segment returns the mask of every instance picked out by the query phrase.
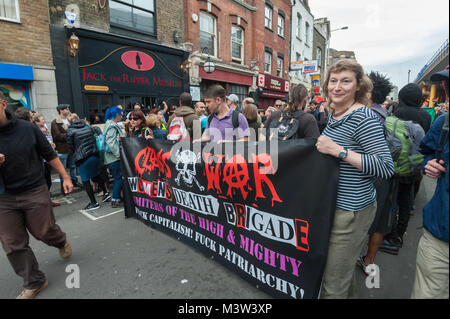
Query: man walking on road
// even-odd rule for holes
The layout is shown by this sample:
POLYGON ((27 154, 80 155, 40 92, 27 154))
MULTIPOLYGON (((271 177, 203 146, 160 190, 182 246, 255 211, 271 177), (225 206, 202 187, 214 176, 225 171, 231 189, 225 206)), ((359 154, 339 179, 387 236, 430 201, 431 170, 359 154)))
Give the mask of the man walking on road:
POLYGON ((17 299, 32 299, 48 285, 45 275, 39 270, 39 266, 35 256, 29 245, 29 232, 37 239, 42 241, 48 245, 59 249, 60 256, 64 259, 70 258, 72 252, 70 244, 66 241, 66 235, 55 222, 49 193, 45 181, 42 157, 63 177, 63 189, 66 194, 72 192, 73 186, 70 178, 47 139, 36 125, 18 119, 6 109, 7 103, 4 96, 0 91, 0 178, 3 182, 4 191, 0 196, 0 240, 9 262, 16 273, 24 279, 24 289, 17 299))
MULTIPOLYGON (((438 179, 436 189, 432 199, 423 209, 423 221, 424 233, 420 239, 417 254, 417 259, 415 279, 411 298, 416 299, 449 299, 449 139, 448 135, 449 129, 449 120, 448 113, 437 118, 430 130, 422 141, 421 146, 421 151, 425 156, 423 164, 425 173, 429 178, 438 179)), ((444 89, 448 88, 449 70, 447 69, 431 76, 431 81, 445 81, 444 89)))

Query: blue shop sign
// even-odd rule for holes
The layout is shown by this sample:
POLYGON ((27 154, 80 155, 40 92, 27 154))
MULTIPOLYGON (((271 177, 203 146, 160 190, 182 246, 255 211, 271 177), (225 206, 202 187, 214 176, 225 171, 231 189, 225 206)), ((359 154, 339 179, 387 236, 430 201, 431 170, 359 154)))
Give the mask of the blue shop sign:
POLYGON ((27 66, 15 64, 8 64, 0 63, 0 79, 20 80, 33 81, 34 79, 33 71, 33 67, 31 66, 27 66))

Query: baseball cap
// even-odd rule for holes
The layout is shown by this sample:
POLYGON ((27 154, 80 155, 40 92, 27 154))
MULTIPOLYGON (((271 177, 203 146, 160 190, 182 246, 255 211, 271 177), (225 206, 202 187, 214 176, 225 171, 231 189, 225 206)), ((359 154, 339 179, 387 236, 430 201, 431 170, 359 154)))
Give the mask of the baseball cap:
POLYGON ((231 94, 225 98, 227 98, 227 100, 229 100, 235 103, 238 103, 239 99, 237 96, 238 95, 232 94, 231 94))
POLYGON ((433 74, 432 76, 431 74, 430 80, 433 82, 448 81, 449 79, 449 69, 448 69, 441 71, 433 74))

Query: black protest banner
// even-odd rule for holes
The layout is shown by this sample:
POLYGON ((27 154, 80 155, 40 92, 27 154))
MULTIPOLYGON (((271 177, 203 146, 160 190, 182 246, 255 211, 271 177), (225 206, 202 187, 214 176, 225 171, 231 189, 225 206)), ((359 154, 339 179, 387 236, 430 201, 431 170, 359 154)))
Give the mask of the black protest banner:
POLYGON ((280 142, 275 149, 267 142, 251 143, 198 144, 188 144, 188 149, 181 149, 166 141, 151 140, 147 141, 135 138, 124 138, 122 142, 121 157, 124 181, 125 209, 126 217, 132 217, 173 236, 198 249, 276 298, 318 298, 327 255, 329 236, 334 216, 339 169, 337 160, 317 152, 314 145, 315 140, 300 140, 280 142))

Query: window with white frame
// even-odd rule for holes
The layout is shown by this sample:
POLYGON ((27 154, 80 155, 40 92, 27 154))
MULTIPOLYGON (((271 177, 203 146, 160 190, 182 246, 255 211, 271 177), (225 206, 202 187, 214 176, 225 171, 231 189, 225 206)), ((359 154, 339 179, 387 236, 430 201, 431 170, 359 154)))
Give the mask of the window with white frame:
POLYGON ((270 74, 271 72, 272 55, 271 53, 266 51, 265 53, 264 66, 264 72, 270 74))
POLYGON ((297 25, 296 36, 301 39, 301 30, 302 18, 300 14, 297 14, 297 25))
POLYGON ((266 5, 265 8, 265 27, 272 29, 272 16, 273 12, 272 8, 266 5))
POLYGON ((115 27, 126 29, 137 32, 156 35, 155 3, 155 0, 112 0, 109 1, 110 11, 110 24, 115 27))
POLYGON ((283 17, 279 15, 278 18, 278 29, 277 31, 279 36, 284 36, 284 24, 285 22, 284 17, 283 17))
POLYGON ((244 51, 243 53, 244 47, 244 30, 241 28, 237 26, 233 25, 232 28, 231 46, 232 60, 234 62, 238 62, 242 64, 243 64, 244 60, 244 51))
POLYGON ((316 59, 318 62, 318 67, 321 67, 322 57, 322 49, 319 47, 317 47, 316 50, 316 59))
POLYGON ((201 49, 207 48, 210 55, 215 56, 217 55, 217 43, 216 45, 217 35, 216 18, 213 16, 204 12, 200 12, 200 45, 201 49))
POLYGON ((310 26, 308 22, 306 22, 305 25, 306 38, 305 43, 309 45, 310 43, 310 26))
POLYGON ((282 57, 278 57, 277 60, 277 76, 279 77, 283 77, 283 69, 284 59, 282 57))
POLYGON ((20 16, 19 5, 18 0, 0 0, 0 20, 5 20, 9 21, 20 22, 20 16))

